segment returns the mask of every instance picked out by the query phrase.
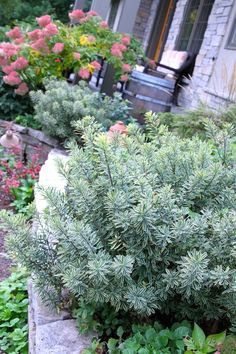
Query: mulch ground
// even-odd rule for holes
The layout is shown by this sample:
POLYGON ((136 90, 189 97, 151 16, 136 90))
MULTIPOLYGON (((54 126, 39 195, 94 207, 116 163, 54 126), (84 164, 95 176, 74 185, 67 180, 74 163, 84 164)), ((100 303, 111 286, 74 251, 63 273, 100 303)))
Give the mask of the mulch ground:
MULTIPOLYGON (((7 258, 4 243, 5 236, 6 234, 2 231, 0 229, 0 281, 4 279, 10 275, 10 273, 11 261, 7 258)), ((5 203, 0 203, 0 209, 10 209, 9 204, 5 203)), ((1 354, 1 350, 0 352, 1 354)))

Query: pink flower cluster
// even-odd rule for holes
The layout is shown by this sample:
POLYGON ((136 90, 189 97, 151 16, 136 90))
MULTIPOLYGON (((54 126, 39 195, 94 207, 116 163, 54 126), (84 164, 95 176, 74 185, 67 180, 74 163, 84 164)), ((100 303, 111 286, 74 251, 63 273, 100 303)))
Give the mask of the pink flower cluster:
POLYGON ((89 35, 87 38, 89 43, 93 43, 97 40, 96 39, 93 35, 89 35))
POLYGON ((121 43, 114 43, 112 46, 111 50, 111 54, 114 56, 122 59, 123 55, 123 51, 124 52, 128 49, 127 46, 129 46, 131 44, 131 40, 130 36, 126 36, 128 35, 124 36, 123 36, 121 40, 121 43))
POLYGON ((12 86, 17 85, 18 85, 21 83, 21 79, 18 72, 14 71, 17 70, 21 70, 27 67, 28 65, 28 61, 23 57, 18 57, 16 60, 9 65, 4 66, 2 67, 2 71, 7 75, 3 77, 4 82, 12 86))
POLYGON ((92 65, 95 70, 100 70, 101 69, 101 65, 98 61, 94 61, 90 63, 91 67, 92 65))
POLYGON ((90 75, 90 71, 86 68, 82 68, 78 71, 80 72, 78 73, 81 78, 87 80, 85 79, 89 79, 91 74, 90 75))
POLYGON ((25 83, 21 83, 18 87, 18 88, 14 90, 15 93, 19 95, 24 96, 27 92, 28 94, 29 89, 28 85, 25 83))
POLYGON ((130 65, 128 64, 123 64, 122 67, 123 72, 126 73, 132 72, 131 71, 132 69, 130 65))
POLYGON ((33 49, 38 51, 44 54, 48 54, 50 51, 47 43, 46 40, 49 37, 54 36, 58 34, 58 29, 56 25, 52 23, 46 24, 43 30, 37 29, 33 31, 28 33, 28 37, 32 40, 31 44, 30 44, 33 49))
MULTIPOLYGON (((121 59, 123 58, 123 52, 127 51, 127 46, 122 43, 115 43, 112 45, 111 52, 112 55, 121 59)), ((127 36, 126 38, 128 38, 127 36)))
MULTIPOLYGON (((27 34, 29 38, 32 42, 30 44, 33 49, 42 53, 43 54, 48 54, 50 51, 47 42, 46 43, 47 38, 49 38, 58 34, 59 32, 57 26, 51 22, 51 18, 49 15, 45 15, 40 17, 36 19, 39 25, 43 29, 36 29, 32 31, 27 33, 27 34)), ((55 50, 57 50, 57 46, 55 50)))
POLYGON ((122 76, 121 74, 120 81, 125 82, 127 82, 129 80, 129 76, 125 74, 123 74, 122 76))
POLYGON ((38 18, 37 16, 36 20, 38 23, 40 27, 45 27, 49 24, 51 23, 51 16, 47 15, 45 15, 38 18))
POLYGON ((83 11, 79 9, 76 9, 69 13, 69 17, 71 20, 78 21, 81 23, 85 22, 90 18, 94 16, 98 16, 98 13, 94 11, 90 11, 86 13, 83 11))
POLYGON ((78 52, 74 52, 73 55, 74 59, 79 60, 80 60, 81 56, 82 55, 78 52))
POLYGON ((7 84, 11 86, 18 85, 21 83, 21 79, 19 75, 16 71, 11 71, 7 76, 3 76, 3 81, 7 84))
POLYGON ((48 54, 50 51, 48 46, 44 38, 41 38, 35 41, 36 42, 31 43, 31 48, 32 48, 37 51, 41 52, 43 54, 48 54))
MULTIPOLYGON (((22 82, 20 75, 18 71, 22 70, 28 67, 29 64, 27 59, 23 56, 19 56, 19 52, 22 48, 20 44, 24 43, 24 39, 25 40, 19 27, 15 27, 5 34, 14 41, 11 43, 6 42, 0 43, 0 66, 2 67, 2 71, 6 74, 3 78, 4 82, 12 86, 19 86, 15 90, 15 94, 23 95, 27 93, 29 89, 26 83, 22 82), (15 60, 13 62, 12 60, 14 56, 18 56, 15 60)), ((50 50, 47 41, 47 39, 58 34, 59 32, 57 27, 52 21, 50 15, 47 15, 36 18, 36 20, 41 28, 32 31, 27 33, 28 38, 31 42, 29 44, 32 49, 38 51, 42 54, 49 54, 50 50)), ((55 53, 60 53, 64 48, 64 43, 56 43, 52 50, 55 53)))
POLYGON ((16 27, 14 28, 8 32, 6 32, 6 36, 14 40, 17 39, 22 38, 22 34, 20 28, 18 27, 16 27))
POLYGON ((23 36, 19 27, 14 27, 13 29, 8 32, 6 32, 6 36, 10 38, 14 41, 15 44, 21 44, 25 41, 24 40, 23 36))
MULTIPOLYGON (((8 43, 0 43, 0 64, 2 67, 2 71, 6 74, 3 78, 3 81, 7 84, 11 86, 15 86, 20 85, 15 91, 16 94, 22 95, 28 92, 28 87, 26 83, 23 84, 20 75, 16 70, 20 70, 24 69, 29 65, 28 61, 24 56, 20 56, 10 64, 10 61, 12 57, 17 55, 20 49, 20 47, 14 44, 8 43)), ((21 35, 17 27, 7 33, 10 38, 14 38, 21 35)))
POLYGON ((52 52, 57 53, 61 53, 62 52, 64 48, 64 44, 62 43, 58 43, 60 42, 56 43, 52 49, 52 52))
POLYGON ((8 59, 12 57, 13 56, 17 55, 20 50, 20 48, 19 46, 12 43, 5 42, 1 42, 3 43, 0 43, 0 52, 1 50, 3 51, 1 55, 0 53, 0 57, 5 57, 3 58, 8 59))
POLYGON ((73 10, 70 14, 69 12, 69 18, 72 20, 78 20, 78 21, 85 17, 85 13, 82 10, 78 9, 77 10, 73 10))
POLYGON ((100 27, 104 29, 109 27, 107 22, 105 21, 101 21, 100 23, 100 27))
POLYGON ((126 45, 124 46, 129 46, 131 44, 131 40, 130 36, 123 36, 121 40, 122 44, 126 45))
POLYGON ((21 70, 27 67, 29 64, 28 60, 22 56, 20 57, 18 57, 11 65, 14 70, 21 70))

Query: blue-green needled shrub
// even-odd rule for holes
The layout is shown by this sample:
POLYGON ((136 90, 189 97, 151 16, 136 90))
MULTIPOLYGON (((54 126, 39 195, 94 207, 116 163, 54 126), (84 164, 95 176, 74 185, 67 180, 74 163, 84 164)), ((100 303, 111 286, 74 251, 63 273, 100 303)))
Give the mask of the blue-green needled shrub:
POLYGON ((130 107, 126 101, 122 100, 121 94, 116 93, 113 98, 103 95, 98 92, 94 92, 88 87, 86 83, 82 82, 77 86, 73 86, 64 81, 51 80, 45 82, 46 91, 44 92, 39 90, 31 93, 31 97, 34 104, 35 112, 35 118, 41 125, 46 134, 56 137, 63 140, 69 138, 74 135, 74 129, 73 124, 75 121, 80 120, 87 115, 95 117, 96 121, 102 124, 105 130, 107 129, 117 121, 120 120, 126 122, 130 117, 130 107))
POLYGON ((42 296, 56 302, 65 287, 70 297, 83 298, 86 303, 109 303, 115 308, 145 316, 149 316, 158 311, 178 319, 187 318, 197 321, 229 318, 232 323, 236 320, 236 299, 235 295, 236 277, 236 179, 235 158, 228 135, 231 126, 221 132, 213 124, 208 127, 208 133, 212 138, 209 143, 195 138, 191 140, 178 138, 161 127, 156 130, 155 115, 148 114, 147 136, 131 125, 129 136, 117 136, 112 139, 100 131, 100 126, 87 118, 76 126, 83 134, 84 148, 71 144, 69 162, 59 168, 68 183, 64 193, 50 188, 42 191, 49 204, 48 210, 37 216, 38 226, 37 232, 18 215, 9 218, 6 212, 1 214, 2 219, 9 230, 8 247, 18 260, 34 273, 42 296))

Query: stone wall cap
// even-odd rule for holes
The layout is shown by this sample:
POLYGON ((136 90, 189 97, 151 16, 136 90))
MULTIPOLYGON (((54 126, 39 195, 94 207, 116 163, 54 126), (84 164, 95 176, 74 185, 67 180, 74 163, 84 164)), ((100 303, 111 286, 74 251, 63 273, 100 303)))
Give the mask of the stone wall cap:
POLYGON ((54 147, 57 147, 59 144, 58 140, 54 138, 47 136, 44 132, 30 128, 28 128, 28 135, 33 137, 37 139, 42 142, 43 142, 54 147))

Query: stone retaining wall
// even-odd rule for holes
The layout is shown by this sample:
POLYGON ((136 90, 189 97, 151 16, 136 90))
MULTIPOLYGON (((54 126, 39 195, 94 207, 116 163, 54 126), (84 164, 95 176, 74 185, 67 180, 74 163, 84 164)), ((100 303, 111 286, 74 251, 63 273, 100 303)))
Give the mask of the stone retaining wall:
MULTIPOLYGON (((83 335, 79 335, 75 320, 71 318, 70 314, 66 311, 62 311, 59 313, 48 309, 42 302, 36 291, 32 281, 30 281, 28 286, 29 300, 28 323, 29 321, 29 354, 80 354, 84 349, 90 345, 93 335, 93 334, 87 336, 83 335)), ((66 162, 68 158, 65 152, 55 149, 53 149, 49 154, 46 162, 40 171, 39 182, 39 186, 49 187, 53 187, 60 190, 63 190, 65 186, 65 180, 57 173, 56 162, 58 158, 66 162)), ((36 187, 35 196, 36 206, 38 213, 42 212, 47 205, 45 200, 36 187)))
MULTIPOLYGON (((36 152, 40 151, 42 156, 46 160, 49 152, 54 148, 59 147, 59 142, 55 139, 46 135, 41 131, 15 124, 12 125, 12 130, 20 137, 22 144, 22 148, 24 152, 25 150, 26 155, 30 156, 36 152)), ((10 124, 11 122, 0 120, 0 129, 3 135, 7 124, 10 124)))

